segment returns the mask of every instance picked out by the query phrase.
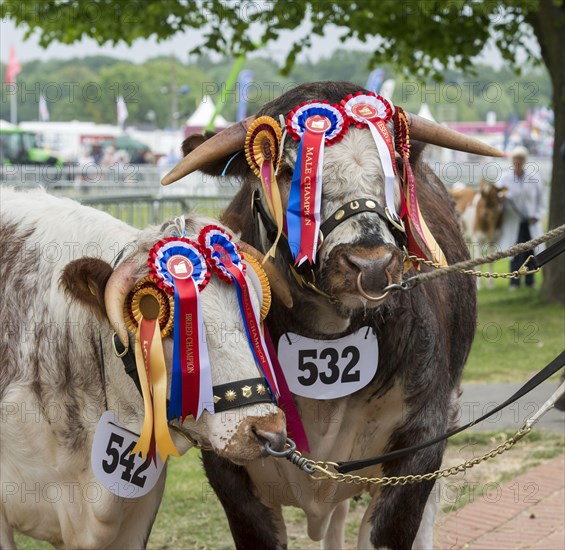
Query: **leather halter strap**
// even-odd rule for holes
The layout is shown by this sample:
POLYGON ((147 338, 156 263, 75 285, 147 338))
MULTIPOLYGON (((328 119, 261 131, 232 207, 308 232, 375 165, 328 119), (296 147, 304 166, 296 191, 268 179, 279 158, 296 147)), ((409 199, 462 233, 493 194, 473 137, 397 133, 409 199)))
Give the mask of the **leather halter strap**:
MULTIPOLYGON (((371 213, 376 214, 387 223, 397 243, 401 247, 406 244, 406 237, 403 223, 394 221, 388 212, 377 204, 374 200, 365 198, 357 198, 343 205, 339 208, 321 225, 320 230, 318 249, 322 246, 328 235, 340 224, 353 216, 364 213, 371 213)), ((298 268, 294 266, 294 262, 286 234, 283 232, 279 240, 279 248, 284 258, 297 282, 302 288, 306 288, 323 296, 332 302, 337 301, 334 297, 321 290, 316 284, 315 270, 306 262, 298 268)), ((277 234, 277 227, 262 203, 259 190, 254 190, 252 197, 252 209, 255 219, 259 217, 265 229, 269 241, 274 244, 277 234)))
MULTIPOLYGON (((272 395, 268 385, 263 377, 257 377, 213 386, 214 404, 215 413, 221 412, 247 405, 262 403, 273 403, 272 395)), ((122 344, 117 334, 113 334, 113 344, 115 354, 122 359, 125 372, 128 374, 141 394, 141 386, 137 370, 135 356, 131 346, 127 350, 122 344)), ((167 400, 167 411, 169 406, 169 400, 167 400)))

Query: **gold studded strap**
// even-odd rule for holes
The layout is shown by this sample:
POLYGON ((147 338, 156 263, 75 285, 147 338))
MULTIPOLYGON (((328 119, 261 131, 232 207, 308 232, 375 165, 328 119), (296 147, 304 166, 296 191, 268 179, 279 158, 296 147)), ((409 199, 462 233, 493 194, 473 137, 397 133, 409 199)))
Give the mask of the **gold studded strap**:
POLYGON ((215 413, 221 412, 247 405, 262 403, 273 403, 273 398, 269 388, 263 377, 258 377, 215 386, 214 385, 213 390, 215 413))
POLYGON ((351 217, 363 213, 374 213, 380 216, 390 226, 397 241, 400 245, 404 242, 405 236, 401 227, 396 224, 392 224, 390 216, 388 216, 385 210, 372 199, 360 198, 351 201, 341 206, 321 225, 320 230, 324 239, 341 223, 351 217))

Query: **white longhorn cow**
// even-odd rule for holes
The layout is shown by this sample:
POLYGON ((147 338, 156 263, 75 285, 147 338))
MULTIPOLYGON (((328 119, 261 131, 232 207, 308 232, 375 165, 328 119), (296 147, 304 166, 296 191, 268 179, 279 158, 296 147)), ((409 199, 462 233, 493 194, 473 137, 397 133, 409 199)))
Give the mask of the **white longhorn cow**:
MULTIPOLYGON (((133 282, 147 274, 148 249, 167 233, 155 227, 139 231, 104 213, 39 191, 25 192, 2 188, 0 225, 2 296, 0 308, 2 335, 0 350, 0 478, 2 493, 0 509, 0 548, 14 548, 14 530, 63 548, 139 548, 145 546, 161 500, 165 483, 164 469, 152 490, 137 500, 116 496, 98 482, 91 466, 91 449, 97 423, 104 411, 110 410, 124 427, 139 434, 143 419, 143 400, 112 348, 112 327, 107 318, 108 298, 122 300, 133 282), (126 251, 114 272, 110 263, 124 247, 126 251)), ((178 429, 188 436, 170 432, 181 455, 189 449, 191 439, 229 459, 242 463, 262 456, 265 439, 280 449, 286 438, 284 414, 272 403, 260 403, 213 415, 205 411, 197 423, 189 418, 178 429)), ((259 376, 241 321, 236 293, 233 287, 213 276, 201 297, 214 385, 232 383, 259 376)), ((185 218, 188 235, 196 233, 211 220, 196 215, 185 218)), ((167 366, 170 370, 172 338, 163 339, 167 366)), ((252 299, 259 300, 250 283, 252 299)))

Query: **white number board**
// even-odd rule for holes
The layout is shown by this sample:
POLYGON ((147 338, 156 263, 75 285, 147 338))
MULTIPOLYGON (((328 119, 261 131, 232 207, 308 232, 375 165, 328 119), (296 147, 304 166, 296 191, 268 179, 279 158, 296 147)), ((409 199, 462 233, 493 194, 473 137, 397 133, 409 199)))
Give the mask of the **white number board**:
POLYGON ((315 340, 292 333, 287 333, 280 338, 278 345, 278 357, 290 390, 293 394, 315 399, 333 399, 349 395, 365 387, 375 376, 378 363, 378 341, 372 328, 364 327, 354 333, 335 340, 315 340))
POLYGON ((106 411, 100 418, 96 431, 93 443, 91 457, 91 464, 97 480, 115 495, 125 498, 138 498, 148 493, 156 485, 164 466, 158 454, 156 464, 147 457, 143 459, 140 453, 133 455, 131 451, 137 443, 139 436, 123 427, 118 423, 112 411, 106 411))

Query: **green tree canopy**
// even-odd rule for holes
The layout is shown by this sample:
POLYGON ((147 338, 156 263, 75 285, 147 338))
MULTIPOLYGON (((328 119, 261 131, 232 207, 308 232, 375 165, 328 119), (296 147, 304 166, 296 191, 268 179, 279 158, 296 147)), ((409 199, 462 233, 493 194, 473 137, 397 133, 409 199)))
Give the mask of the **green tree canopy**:
MULTIPOLYGON (((419 75, 431 74, 439 76, 444 69, 474 70, 475 57, 493 40, 505 60, 514 66, 520 49, 532 58, 536 55, 531 37, 537 38, 542 59, 552 79, 555 116, 555 142, 549 225, 556 226, 565 223, 565 165, 558 152, 565 140, 565 72, 562 67, 565 56, 565 0, 504 0, 492 1, 470 0, 396 0, 312 1, 294 0, 258 2, 251 0, 108 0, 99 3, 88 0, 43 0, 24 2, 11 0, 1 3, 2 15, 28 27, 29 34, 39 28, 41 34, 40 43, 45 46, 54 41, 70 44, 84 37, 92 37, 101 44, 124 42, 131 44, 137 39, 155 36, 163 40, 189 28, 201 29, 202 43, 194 45, 193 52, 209 50, 234 55, 254 50, 283 35, 284 31, 296 29, 300 32, 289 47, 285 71, 290 71, 298 53, 308 48, 312 36, 334 33, 338 39, 381 37, 372 57, 372 63, 392 63, 404 72, 419 75)), ((565 302, 565 255, 553 262, 545 271, 545 288, 549 298, 565 302)))

